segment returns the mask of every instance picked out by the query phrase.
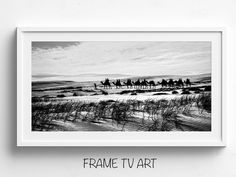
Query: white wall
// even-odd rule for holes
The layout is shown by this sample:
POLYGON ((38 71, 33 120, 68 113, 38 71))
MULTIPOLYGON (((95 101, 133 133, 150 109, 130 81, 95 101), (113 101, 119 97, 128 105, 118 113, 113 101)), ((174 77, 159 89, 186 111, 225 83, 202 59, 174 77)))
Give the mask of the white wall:
POLYGON ((88 176, 108 177, 113 176, 163 176, 168 177, 172 176, 179 177, 208 177, 212 176, 217 177, 236 177, 236 128, 235 107, 236 91, 235 93, 236 81, 234 76, 236 73, 236 47, 236 0, 230 0, 140 0, 19 0, 1 0, 0 7, 0 81, 1 85, 0 90, 0 120, 0 176, 25 177, 63 177, 67 176, 71 177, 88 176), (120 27, 136 27, 140 26, 151 27, 157 27, 161 26, 166 27, 173 26, 182 27, 186 26, 191 27, 226 26, 228 31, 227 36, 227 73, 228 77, 227 90, 227 120, 228 124, 227 129, 228 143, 226 148, 111 148, 16 148, 16 39, 15 28, 18 26, 71 26, 120 27), (133 157, 158 156, 157 168, 150 170, 120 170, 86 170, 82 169, 82 157, 133 157))

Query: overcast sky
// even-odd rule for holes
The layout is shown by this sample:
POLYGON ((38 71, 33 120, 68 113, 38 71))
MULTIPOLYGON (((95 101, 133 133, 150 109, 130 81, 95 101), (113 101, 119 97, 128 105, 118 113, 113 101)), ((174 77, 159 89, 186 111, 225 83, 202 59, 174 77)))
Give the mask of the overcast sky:
POLYGON ((139 76, 146 75, 186 75, 207 73, 211 73, 211 42, 204 41, 194 42, 154 42, 150 41, 114 42, 105 41, 103 42, 32 42, 32 71, 33 75, 64 75, 95 74, 122 74, 139 76))

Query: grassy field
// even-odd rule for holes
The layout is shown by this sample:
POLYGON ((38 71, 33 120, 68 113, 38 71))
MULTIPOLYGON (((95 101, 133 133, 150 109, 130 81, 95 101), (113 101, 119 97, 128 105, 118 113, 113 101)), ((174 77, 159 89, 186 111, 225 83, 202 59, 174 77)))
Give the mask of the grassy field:
POLYGON ((144 101, 134 100, 118 101, 110 100, 95 102, 88 102, 68 100, 52 100, 48 101, 36 100, 32 103, 32 130, 37 131, 77 131, 81 130, 94 131, 94 130, 101 131, 211 131, 211 93, 200 93, 202 94, 190 95, 184 95, 180 97, 168 100, 164 99, 156 100, 149 99, 144 101))
MULTIPOLYGON (((191 77, 192 86, 176 87, 162 87, 159 85, 152 87, 139 88, 135 87, 128 88, 125 86, 118 88, 113 85, 107 89, 102 86, 98 80, 96 83, 98 87, 94 87, 94 82, 52 81, 41 81, 32 83, 32 130, 35 131, 211 131, 211 79, 210 75, 203 75, 191 77)), ((155 82, 159 81, 160 77, 151 77, 155 82)), ((179 77, 175 75, 176 79, 179 77)), ((145 77, 144 79, 151 79, 145 77)))

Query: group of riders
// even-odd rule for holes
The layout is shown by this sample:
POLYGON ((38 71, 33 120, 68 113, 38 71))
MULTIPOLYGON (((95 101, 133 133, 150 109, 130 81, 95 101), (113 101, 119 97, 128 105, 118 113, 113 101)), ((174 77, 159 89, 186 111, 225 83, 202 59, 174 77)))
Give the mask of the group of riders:
MULTIPOLYGON (((128 88, 145 89, 150 88, 156 88, 156 86, 161 85, 161 87, 167 87, 171 88, 176 87, 181 88, 185 86, 187 87, 191 87, 191 82, 189 78, 183 81, 181 78, 177 80, 169 79, 168 80, 164 79, 163 78, 161 82, 156 82, 152 80, 151 81, 147 81, 146 79, 141 80, 139 79, 135 81, 130 80, 132 79, 127 79, 127 81, 122 83, 120 79, 118 79, 114 82, 110 82, 110 81, 107 77, 104 82, 102 80, 101 83, 103 85, 104 89, 110 89, 112 88, 112 84, 118 89, 124 87, 122 86, 126 86, 128 88)), ((95 84, 94 85, 96 90, 97 85, 95 84)))

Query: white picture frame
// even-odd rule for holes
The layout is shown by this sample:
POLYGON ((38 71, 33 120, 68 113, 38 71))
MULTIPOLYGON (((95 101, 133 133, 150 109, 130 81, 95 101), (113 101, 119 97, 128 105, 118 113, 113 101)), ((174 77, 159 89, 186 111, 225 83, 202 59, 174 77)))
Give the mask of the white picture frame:
POLYGON ((226 103, 225 89, 226 81, 225 34, 225 28, 58 28, 54 27, 50 28, 34 27, 18 27, 17 30, 17 146, 142 146, 170 146, 219 147, 226 146, 226 115, 225 111, 226 103), (214 103, 212 111, 212 131, 208 132, 32 132, 31 129, 31 72, 31 41, 66 41, 93 40, 100 40, 99 34, 108 39, 114 40, 125 39, 125 35, 121 36, 116 35, 121 33, 130 35, 132 39, 141 40, 145 40, 150 39, 151 35, 159 35, 160 40, 180 40, 180 36, 186 40, 211 40, 216 47, 213 49, 212 70, 212 87, 214 103))

